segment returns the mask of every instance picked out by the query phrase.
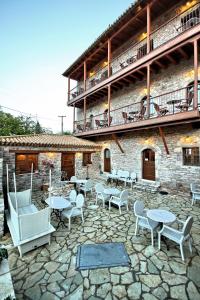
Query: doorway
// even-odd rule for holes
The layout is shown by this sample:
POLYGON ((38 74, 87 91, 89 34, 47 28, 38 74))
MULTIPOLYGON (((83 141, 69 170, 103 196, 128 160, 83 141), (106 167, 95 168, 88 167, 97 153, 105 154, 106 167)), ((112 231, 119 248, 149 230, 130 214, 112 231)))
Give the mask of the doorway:
POLYGON ((104 172, 111 172, 111 164, 110 155, 110 151, 109 149, 105 149, 104 152, 104 172))
POLYGON ((143 164, 143 179, 155 181, 155 152, 153 150, 149 149, 145 149, 142 154, 143 164))
POLYGON ((61 164, 61 169, 63 180, 69 179, 73 176, 75 175, 75 153, 62 153, 61 164))

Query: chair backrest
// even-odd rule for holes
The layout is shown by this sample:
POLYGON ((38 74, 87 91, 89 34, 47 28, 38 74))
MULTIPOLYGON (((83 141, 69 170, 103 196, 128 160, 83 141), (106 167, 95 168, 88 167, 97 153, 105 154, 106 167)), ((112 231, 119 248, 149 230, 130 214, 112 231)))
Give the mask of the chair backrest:
POLYGON ((128 114, 125 112, 122 112, 122 116, 126 121, 128 117, 128 114))
POLYGON ((70 195, 69 193, 69 197, 70 201, 75 201, 77 196, 77 194, 76 190, 71 190, 70 195))
POLYGON ((127 200, 128 198, 128 191, 127 190, 123 190, 120 194, 120 200, 127 200))
POLYGON ((78 194, 78 196, 76 198, 76 208, 82 208, 84 204, 84 196, 82 194, 78 194))
POLYGON ((157 103, 153 103, 155 110, 159 115, 160 113, 160 108, 158 104, 157 103))
POLYGON ((109 127, 112 122, 113 117, 111 115, 110 117, 110 121, 108 125, 109 127))
POLYGON ((134 180, 137 178, 137 174, 134 172, 133 171, 130 175, 130 177, 133 181, 134 180))
POLYGON ((96 193, 102 193, 104 191, 104 187, 102 183, 99 183, 95 185, 95 189, 96 193))
POLYGON ((129 178, 129 171, 121 171, 121 175, 120 176, 124 178, 129 178))
POLYGON ((144 205, 143 201, 137 200, 136 202, 135 200, 134 207, 134 212, 135 216, 142 216, 143 214, 144 209, 144 205))
POLYGON ((120 170, 118 170, 117 175, 120 177, 122 177, 124 171, 120 170))
POLYGON ((87 189, 89 189, 93 187, 93 181, 90 179, 86 182, 85 187, 87 189))
POLYGON ((140 112, 140 116, 143 117, 146 111, 146 106, 143 105, 140 112))
POLYGON ((112 175, 117 175, 117 170, 116 169, 112 169, 111 172, 112 175))
POLYGON ((188 105, 189 106, 190 106, 192 102, 194 97, 194 94, 191 90, 188 94, 188 96, 186 100, 186 101, 188 105))
POLYGON ((82 126, 79 124, 77 124, 77 129, 79 130, 83 130, 82 126))
POLYGON ((186 236, 190 233, 192 227, 193 221, 193 217, 189 216, 185 222, 182 230, 183 231, 183 235, 186 236))
POLYGON ((95 119, 96 126, 101 126, 100 121, 97 119, 95 119))
POLYGON ((77 179, 77 177, 76 176, 72 176, 70 179, 70 181, 76 181, 77 179))

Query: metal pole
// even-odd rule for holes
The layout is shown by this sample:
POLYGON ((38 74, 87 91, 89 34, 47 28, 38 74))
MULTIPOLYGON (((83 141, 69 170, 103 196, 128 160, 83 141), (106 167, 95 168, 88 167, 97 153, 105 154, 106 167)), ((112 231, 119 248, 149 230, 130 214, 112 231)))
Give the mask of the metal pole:
POLYGON ((57 116, 61 118, 61 134, 63 134, 63 118, 67 116, 61 115, 63 116, 57 116))

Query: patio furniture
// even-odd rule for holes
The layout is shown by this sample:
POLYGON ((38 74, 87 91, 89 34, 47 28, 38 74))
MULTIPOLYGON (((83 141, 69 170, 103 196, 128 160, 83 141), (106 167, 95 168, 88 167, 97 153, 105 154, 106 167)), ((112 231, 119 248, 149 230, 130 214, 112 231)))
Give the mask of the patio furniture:
POLYGON ((86 122, 85 127, 86 131, 87 130, 91 129, 91 122, 86 122))
POLYGON ((83 209, 84 201, 84 196, 81 194, 79 194, 76 199, 76 206, 71 208, 72 209, 64 210, 62 212, 62 217, 64 218, 68 218, 68 226, 70 232, 71 226, 71 218, 74 217, 81 216, 82 220, 82 223, 84 223, 83 209))
POLYGON ((154 232, 157 227, 158 227, 159 223, 148 218, 147 214, 147 210, 145 209, 144 208, 144 204, 142 201, 137 200, 134 204, 134 213, 136 217, 136 224, 135 231, 135 235, 137 235, 138 231, 138 227, 141 227, 147 229, 151 231, 151 241, 153 247, 154 245, 154 232))
POLYGON ((188 96, 185 100, 185 101, 182 102, 175 107, 181 110, 179 111, 188 111, 189 108, 192 103, 194 97, 194 93, 190 91, 188 94, 188 96))
POLYGON ((120 65, 121 69, 125 69, 123 68, 127 67, 127 64, 124 62, 120 63, 120 65))
POLYGON ((134 117, 129 116, 127 112, 122 112, 122 116, 124 120, 124 123, 127 123, 127 121, 133 121, 134 119, 134 117))
POLYGON ((126 206, 128 212, 129 209, 128 204, 128 192, 129 191, 125 190, 120 193, 119 197, 113 196, 112 195, 109 201, 109 211, 111 207, 111 203, 112 203, 118 206, 119 208, 120 216, 121 214, 121 208, 122 206, 126 206))
POLYGON ((130 175, 130 177, 129 177, 124 180, 125 185, 126 187, 128 182, 129 184, 130 182, 132 190, 133 188, 133 183, 136 183, 137 177, 136 173, 134 172, 133 171, 130 175))
POLYGON ((191 183, 190 186, 191 191, 192 195, 192 205, 195 204, 196 201, 200 201, 200 185, 195 184, 191 183))
POLYGON ((105 188, 104 191, 105 194, 111 196, 109 197, 113 196, 111 195, 116 196, 120 194, 120 190, 116 188, 105 188))
POLYGON ((166 225, 163 225, 163 228, 158 233, 158 248, 161 249, 161 236, 163 236, 179 244, 180 247, 181 257, 184 262, 183 242, 187 241, 189 242, 189 248, 191 253, 192 253, 192 249, 191 236, 190 232, 192 227, 193 221, 193 217, 189 216, 185 222, 178 220, 177 221, 183 225, 182 230, 178 230, 166 225))
POLYGON ((71 190, 69 196, 67 197, 64 198, 69 201, 71 204, 75 204, 76 202, 77 192, 74 188, 74 190, 71 190))
POLYGON ((82 132, 83 130, 83 126, 81 124, 77 124, 76 127, 79 132, 82 132))
POLYGON ((95 122, 97 129, 100 128, 105 127, 105 125, 101 122, 99 121, 101 120, 95 119, 95 122))
POLYGON ((157 112, 157 116, 163 116, 165 115, 170 111, 166 108, 168 107, 162 107, 157 104, 158 103, 153 103, 155 111, 157 112))
POLYGON ((105 201, 108 201, 110 197, 109 196, 109 195, 104 193, 104 188, 103 184, 99 183, 95 185, 96 199, 96 206, 99 199, 100 200, 103 202, 103 209, 105 206, 105 201))
POLYGON ((137 60, 137 57, 135 56, 131 56, 133 57, 129 57, 126 61, 128 65, 131 64, 137 60))
POLYGON ((54 212, 59 219, 59 221, 57 227, 58 228, 61 223, 63 223, 62 219, 61 218, 61 213, 63 209, 70 208, 71 206, 70 202, 63 197, 61 196, 51 196, 45 200, 46 204, 52 209, 54 210, 54 212))
POLYGON ((128 171, 125 171, 119 170, 117 176, 118 174, 118 176, 117 180, 120 181, 124 182, 124 184, 129 177, 130 176, 128 171))
POLYGON ((111 169, 111 173, 107 174, 107 178, 108 182, 109 180, 113 180, 113 181, 117 179, 118 178, 117 171, 118 170, 113 169, 112 171, 111 169))
POLYGON ((87 180, 83 186, 80 186, 80 191, 83 191, 86 198, 86 194, 89 192, 92 193, 93 185, 93 181, 89 179, 90 180, 87 180))
POLYGON ((8 210, 6 210, 6 216, 7 222, 12 238, 14 246, 19 248, 20 258, 25 253, 37 248, 45 244, 50 244, 50 234, 56 230, 50 223, 50 208, 45 208, 39 211, 36 206, 32 202, 31 196, 32 194, 32 183, 33 165, 31 172, 31 187, 30 189, 19 192, 16 191, 16 181, 15 172, 13 175, 15 192, 9 192, 8 169, 7 165, 7 186, 8 206, 8 210))
MULTIPOLYGON (((172 108, 173 115, 174 113, 174 108, 175 104, 179 103, 182 101, 179 99, 175 99, 167 101, 167 103, 165 104, 172 105, 173 105, 173 110, 172 108)), ((176 107, 177 109, 177 106, 176 107)))

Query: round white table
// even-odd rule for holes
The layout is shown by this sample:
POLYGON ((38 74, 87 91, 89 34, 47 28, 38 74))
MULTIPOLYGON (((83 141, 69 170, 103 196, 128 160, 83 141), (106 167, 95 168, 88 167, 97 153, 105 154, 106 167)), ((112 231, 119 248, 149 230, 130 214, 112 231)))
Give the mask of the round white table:
POLYGON ((61 216, 62 211, 63 209, 71 207, 71 203, 68 200, 61 196, 52 196, 48 198, 45 201, 51 209, 56 210, 55 213, 59 218, 60 219, 58 223, 57 228, 59 227, 60 223, 63 223, 61 216))
POLYGON ((176 216, 172 213, 166 210, 158 209, 152 209, 147 211, 147 217, 154 221, 161 223, 171 223, 175 221, 176 220, 176 216))
POLYGON ((106 188, 105 190, 104 188, 104 193, 107 195, 114 196, 118 196, 116 195, 120 194, 120 190, 116 188, 106 188))

